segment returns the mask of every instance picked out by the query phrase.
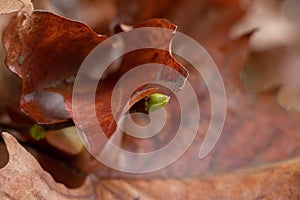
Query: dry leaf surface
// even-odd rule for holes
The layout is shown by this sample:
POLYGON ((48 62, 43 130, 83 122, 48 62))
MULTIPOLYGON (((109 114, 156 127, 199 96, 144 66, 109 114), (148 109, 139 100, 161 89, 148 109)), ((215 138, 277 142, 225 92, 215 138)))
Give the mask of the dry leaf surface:
POLYGON ((132 179, 108 179, 98 180, 92 177, 88 177, 84 185, 76 189, 68 189, 63 185, 55 182, 51 176, 41 168, 37 161, 19 144, 14 137, 7 133, 1 133, 4 139, 9 153, 9 162, 4 168, 0 169, 0 184, 1 188, 0 195, 1 199, 68 199, 82 199, 86 200, 93 199, 192 199, 224 199, 273 199, 279 197, 283 199, 298 199, 300 196, 300 160, 296 159, 274 165, 248 170, 238 171, 235 173, 199 178, 171 179, 158 179, 148 180, 142 179, 138 180, 132 179))
POLYGON ((0 194, 1 199, 75 199, 73 198, 93 199, 97 195, 91 186, 91 180, 87 181, 81 189, 77 189, 71 190, 66 187, 62 184, 56 183, 49 173, 44 171, 39 164, 32 155, 27 152, 23 147, 19 145, 17 141, 14 137, 7 133, 1 133, 6 143, 9 155, 9 162, 5 167, 1 169, 0 174, 1 179, 0 180, 1 189, 0 194))

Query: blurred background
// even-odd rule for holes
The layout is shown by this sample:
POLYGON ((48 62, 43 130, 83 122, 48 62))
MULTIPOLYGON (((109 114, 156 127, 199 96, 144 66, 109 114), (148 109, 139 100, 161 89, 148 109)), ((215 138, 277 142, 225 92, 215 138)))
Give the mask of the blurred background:
MULTIPOLYGON (((227 118, 222 135, 212 153, 204 159, 197 159, 198 152, 210 119, 210 100, 208 92, 203 83, 197 83, 201 89, 197 92, 201 110, 201 123, 199 127, 199 133, 192 146, 175 164, 161 171, 149 174, 145 177, 176 177, 199 176, 206 174, 226 172, 248 167, 258 166, 299 156, 300 152, 299 118, 300 106, 300 15, 300 0, 180 0, 176 1, 166 0, 153 0, 149 1, 133 0, 32 0, 35 8, 49 11, 67 18, 85 23, 97 33, 103 35, 113 35, 115 26, 119 24, 133 25, 141 21, 152 18, 164 18, 168 19, 177 26, 177 30, 195 39, 205 48, 217 65, 224 80, 227 94, 227 118)), ((11 131, 30 151, 34 155, 44 168, 52 174, 56 180, 64 183, 71 187, 75 187, 82 183, 87 173, 94 173, 100 177, 139 177, 141 176, 117 172, 99 164, 86 152, 79 140, 74 134, 74 128, 55 131, 42 142, 34 141, 19 130, 11 131)), ((12 123, 25 122, 30 124, 35 123, 23 114, 18 108, 18 100, 21 94, 21 80, 4 66, 5 52, 1 45, 0 86, 0 127, 12 123)), ((0 20, 0 26, 1 36, 12 15, 1 15, 0 20)), ((1 167, 7 162, 6 149, 1 141, 0 149, 1 167)), ((190 72, 189 82, 196 81, 199 75, 195 74, 191 66, 187 65, 190 72)), ((132 145, 135 150, 143 150, 144 146, 128 139, 127 144, 132 145)))

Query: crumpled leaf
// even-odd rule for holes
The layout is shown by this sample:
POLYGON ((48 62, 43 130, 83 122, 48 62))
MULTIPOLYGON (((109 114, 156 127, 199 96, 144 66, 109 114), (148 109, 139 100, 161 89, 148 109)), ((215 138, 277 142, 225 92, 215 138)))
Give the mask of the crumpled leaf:
POLYGON ((9 160, 8 164, 4 167, 0 169, 0 198, 3 199, 60 199, 72 199, 77 198, 90 199, 94 199, 97 194, 92 186, 93 180, 89 178, 80 189, 69 189, 62 184, 56 183, 50 175, 42 169, 38 162, 21 146, 18 143, 14 137, 7 133, 2 133, 2 136, 6 143, 9 155, 9 160))
POLYGON ((68 20, 47 12, 40 11, 36 11, 27 18, 22 15, 15 16, 7 28, 3 36, 4 45, 7 51, 6 64, 23 79, 23 94, 20 101, 22 110, 38 122, 43 123, 52 123, 64 121, 70 117, 63 106, 63 97, 58 94, 52 92, 50 88, 61 87, 60 93, 71 93, 72 89, 69 83, 73 81, 78 68, 88 52, 107 37, 103 36, 98 36, 84 24, 68 20))
MULTIPOLYGON (((230 89, 227 90, 227 97, 229 102, 227 116, 228 120, 224 128, 221 136, 217 144, 209 155, 203 159, 199 159, 197 156, 200 147, 210 119, 209 110, 209 96, 204 89, 195 91, 200 99, 199 103, 203 113, 197 134, 192 145, 189 148, 175 163, 161 170, 143 175, 145 177, 183 177, 192 175, 197 176, 210 172, 231 171, 239 168, 242 166, 246 167, 251 163, 254 165, 259 165, 264 163, 264 157, 256 161, 255 154, 251 151, 257 151, 255 145, 260 145, 262 149, 265 144, 265 137, 271 137, 270 132, 263 136, 262 143, 258 144, 258 142, 246 145, 249 150, 249 154, 245 153, 237 154, 235 149, 235 145, 240 146, 245 144, 239 144, 249 141, 253 136, 253 129, 259 129, 259 126, 254 126, 252 130, 243 127, 253 120, 257 117, 256 112, 262 112, 259 108, 253 111, 250 120, 248 116, 238 115, 238 113, 243 114, 239 111, 246 109, 250 100, 244 95, 239 74, 241 73, 247 54, 247 49, 249 38, 252 33, 248 34, 235 40, 228 40, 226 44, 223 43, 221 50, 222 59, 216 61, 223 63, 219 70, 224 74, 225 85, 228 85, 230 89), (235 127, 234 123, 241 123, 245 125, 239 127, 235 127), (240 132, 245 132, 245 135, 239 135, 240 132), (240 101, 245 103, 245 105, 238 103, 240 101), (240 95, 235 95, 238 90, 240 95), (233 125, 236 129, 231 129, 233 125), (233 142, 229 145, 227 142, 233 142), (232 60, 233 57, 237 59, 232 60)), ((178 127, 174 126, 174 122, 180 122, 180 115, 169 114, 163 130, 158 134, 146 140, 137 139, 129 136, 125 136, 122 142, 122 148, 134 152, 148 152, 162 147, 172 139, 178 127)), ((91 171, 101 177, 111 176, 116 177, 131 177, 133 174, 124 174, 101 165, 91 171)), ((186 94, 184 102, 180 102, 180 107, 183 103, 191 115, 186 117, 193 117, 193 109, 195 109, 189 100, 192 97, 186 94)), ((180 108, 178 102, 169 102, 165 112, 180 113, 180 108)), ((190 73, 187 81, 195 86, 199 86, 199 80, 201 80, 196 73, 190 73)), ((186 120, 184 126, 186 132, 190 131, 189 120, 186 120)), ((293 135, 294 140, 297 135, 293 135)), ((280 154, 276 155, 278 159, 280 154)), ((261 125, 264 126, 264 121, 261 125)), ((282 136, 285 134, 282 131, 282 136)), ((283 112, 282 115, 287 114, 283 112)))
MULTIPOLYGON (((235 58, 239 62, 231 63, 230 68, 241 68, 243 65, 243 61, 246 57, 247 39, 235 41, 233 41, 239 51, 234 49, 224 53, 221 48, 226 41, 230 44, 229 35, 231 27, 243 16, 244 12, 241 8, 239 1, 224 2, 222 1, 191 1, 187 5, 183 2, 177 4, 178 8, 174 10, 174 4, 169 6, 170 10, 168 13, 172 12, 170 19, 175 22, 178 26, 179 31, 186 33, 205 47, 221 70, 223 69, 225 64, 232 61, 230 58, 235 58), (196 19, 192 26, 190 19, 196 19)), ((220 170, 228 169, 228 166, 222 166, 218 164, 211 163, 213 156, 211 155, 204 159, 198 160, 197 155, 205 134, 210 118, 210 103, 209 94, 206 90, 201 78, 190 66, 187 71, 190 71, 188 81, 194 86, 198 88, 195 91, 199 99, 200 108, 202 113, 208 113, 201 117, 201 121, 198 132, 193 144, 180 159, 170 166, 159 171, 144 175, 152 177, 162 176, 183 177, 189 175, 198 175, 210 170, 215 167, 215 169, 220 170), (212 164, 214 167, 209 165, 212 164)), ((174 122, 180 122, 180 115, 169 114, 163 130, 158 134, 146 140, 137 139, 129 136, 125 136, 122 142, 123 148, 129 151, 138 152, 149 152, 161 148, 170 142, 177 130, 178 126, 174 126, 174 122)), ((94 172, 102 176, 119 176, 126 177, 126 174, 115 172, 105 167, 101 167, 94 172)), ((170 101, 166 108, 168 113, 180 113, 180 105, 175 101, 170 101)), ((189 100, 192 97, 186 96, 184 102, 189 109, 188 112, 193 113, 194 108, 189 100)), ((189 120, 185 119, 185 132, 190 132, 189 120)), ((223 78, 228 76, 232 77, 237 72, 232 72, 223 76, 223 78)), ((203 61, 199 56, 199 66, 203 66, 203 61)), ((234 163, 234 157, 224 159, 234 163)), ((233 131, 227 129, 223 133, 229 134, 233 131)), ((189 52, 197 57, 199 52, 189 52)), ((239 79, 235 77, 235 83, 239 82, 239 79)), ((232 163, 231 169, 237 166, 232 163)), ((220 149, 218 153, 225 151, 220 149)), ((218 162, 221 162, 222 158, 220 157, 218 162)), ((133 2, 133 8, 134 6, 136 2, 133 2)), ((194 118, 191 114, 190 118, 194 118)), ((228 82, 232 81, 228 79, 228 82)))
POLYGON ((31 14, 34 8, 31 2, 31 0, 1 0, 0 9, 0 14, 5 14, 19 11, 24 12, 28 14, 31 14))
MULTIPOLYGON (((227 111, 226 122, 221 136, 213 150, 208 156, 201 160, 197 156, 200 147, 210 119, 210 102, 209 95, 196 73, 189 68, 189 76, 188 80, 191 84, 199 86, 199 90, 196 90, 201 110, 201 121, 198 133, 192 145, 179 160, 170 166, 159 171, 143 175, 147 177, 175 177, 196 176, 203 175, 203 173, 215 173, 239 169, 250 166, 256 167, 265 164, 292 158, 300 155, 299 148, 300 141, 297 122, 300 118, 297 114, 284 111, 277 104, 272 93, 264 94, 253 94, 245 91, 242 75, 248 54, 248 42, 250 37, 255 34, 254 30, 240 38, 233 40, 230 39, 233 26, 243 15, 239 2, 232 2, 227 4, 224 2, 221 7, 207 3, 210 9, 207 13, 198 12, 203 18, 193 25, 193 29, 188 29, 188 26, 183 23, 179 27, 187 33, 191 32, 197 39, 200 43, 205 45, 218 67, 223 77, 227 95, 227 111), (218 13, 217 17, 211 13, 218 13)), ((170 141, 171 134, 167 137, 158 135, 159 136, 144 140, 137 139, 130 137, 125 137, 122 143, 125 150, 136 152, 148 152, 161 147, 170 141)), ((132 174, 126 174, 118 172, 102 166, 91 170, 100 177, 132 177, 132 174)), ((179 121, 177 115, 169 115, 165 124, 166 132, 171 133, 178 127, 174 127, 174 121, 179 121)), ((178 104, 170 101, 166 109, 174 109, 173 113, 179 113, 178 104)), ((183 14, 185 10, 179 10, 182 14, 180 19, 184 21, 188 21, 183 14)), ((188 120, 184 130, 189 131, 188 120)), ((185 6, 192 8, 194 4, 185 6)), ((200 67, 203 62, 199 59, 200 67)), ((191 105, 190 112, 194 109, 191 105)), ((199 7, 200 10, 206 7, 199 7)), ((185 99, 190 99, 187 95, 185 99)))
MULTIPOLYGON (((28 17, 20 15, 15 17, 11 22, 4 34, 4 42, 7 52, 6 62, 10 69, 19 75, 23 80, 23 92, 20 102, 21 108, 31 117, 40 123, 56 123, 64 121, 72 117, 74 118, 72 108, 72 93, 75 76, 83 60, 92 49, 107 38, 106 36, 100 36, 91 31, 88 27, 78 22, 71 21, 47 12, 36 11, 28 17), (41 37, 40 33, 45 33, 41 37)), ((171 52, 153 49, 147 49, 145 50, 131 52, 123 56, 121 64, 118 70, 109 73, 108 77, 100 81, 96 97, 96 108, 98 120, 105 134, 110 137, 116 128, 117 123, 114 119, 111 106, 111 102, 118 106, 117 113, 117 119, 124 111, 123 109, 127 102, 132 103, 127 107, 127 111, 135 103, 149 95, 149 90, 152 86, 145 86, 141 85, 139 90, 134 91, 140 95, 135 95, 126 89, 127 85, 121 86, 122 96, 120 100, 111 99, 112 91, 117 79, 133 67, 146 63, 157 63, 164 64, 178 71, 180 75, 173 72, 166 67, 161 73, 159 78, 172 82, 174 82, 174 91, 181 89, 188 74, 186 70, 171 56, 171 52)), ((80 99, 75 104, 85 109, 85 115, 76 118, 75 123, 84 130, 92 145, 99 147, 99 142, 92 140, 92 135, 96 130, 96 124, 90 124, 90 114, 94 109, 93 105, 86 101, 89 96, 89 89, 88 82, 93 82, 92 74, 87 74, 86 83, 83 94, 80 94, 80 99)), ((176 26, 167 20, 161 19, 146 20, 132 27, 134 28, 147 27, 157 27, 175 30, 176 26)), ((173 33, 164 35, 159 32, 149 32, 147 40, 157 45, 164 46, 168 50, 173 33)), ((135 74, 129 84, 134 85, 145 74, 155 80, 157 72, 149 66, 142 74, 135 74)), ((136 41, 125 42, 125 46, 145 41, 145 36, 140 36, 136 35, 136 41)), ((158 85, 153 88, 160 88, 158 85)))
MULTIPOLYGON (((50 13, 40 11, 36 11, 30 16, 26 20, 24 16, 18 16, 11 22, 4 35, 4 43, 8 53, 6 60, 8 66, 23 79, 23 96, 21 100, 21 106, 25 111, 30 112, 26 107, 26 105, 37 99, 48 99, 52 97, 54 102, 60 102, 59 97, 50 93, 57 88, 62 88, 66 91, 59 91, 60 93, 65 92, 64 96, 68 96, 75 74, 83 59, 90 50, 106 38, 105 36, 98 36, 85 26, 78 22, 73 22, 50 13), (33 34, 38 34, 43 31, 47 33, 45 36, 32 38, 33 34), (64 28, 69 27, 63 32, 61 31, 63 25, 64 28), (59 76, 55 75, 59 69, 59 76), (60 30, 59 35, 57 35, 57 30, 60 30), (43 68, 37 68, 43 64, 43 68), (65 45, 65 49, 60 47, 65 45), (33 59, 33 57, 42 59, 33 59), (15 33, 13 36, 11 33, 15 33), (54 56, 53 58, 49 54, 54 56), (42 80, 40 77, 44 77, 42 80)), ((174 29, 176 27, 166 20, 154 20, 142 23, 134 28, 151 26, 174 29)), ((174 65, 174 67, 186 76, 187 74, 185 70, 173 60, 169 53, 160 54, 152 61, 171 62, 170 66, 174 65), (166 58, 163 56, 170 56, 166 58)), ((47 116, 31 113, 32 117, 41 123, 54 122, 59 121, 58 114, 54 114, 54 117, 46 120, 47 116)), ((147 56, 155 55, 157 52, 148 51, 152 55, 146 55, 138 61, 130 64, 133 65, 136 63, 147 62, 147 56)), ((50 108, 56 107, 56 110, 62 110, 57 108, 57 103, 45 110, 54 110, 50 108)), ((34 102, 32 106, 40 107, 39 111, 43 105, 39 105, 38 102, 34 102)), ((68 117, 61 112, 62 118, 68 117)))

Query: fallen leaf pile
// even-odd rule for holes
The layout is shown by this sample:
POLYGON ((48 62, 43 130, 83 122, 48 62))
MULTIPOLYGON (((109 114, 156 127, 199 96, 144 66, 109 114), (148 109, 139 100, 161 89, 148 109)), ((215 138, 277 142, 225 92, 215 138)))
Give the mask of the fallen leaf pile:
MULTIPOLYGON (((0 13, 10 13, 1 24, 3 51, 1 55, 5 60, 0 69, 0 130, 3 138, 0 147, 0 199, 207 199, 300 199, 300 156, 299 113, 299 82, 298 78, 299 26, 291 9, 296 5, 294 0, 278 1, 207 0, 151 1, 107 1, 79 0, 69 4, 57 1, 33 1, 34 6, 48 11, 34 10, 30 1, 5 1, 0 5, 0 13), (102 164, 90 155, 76 135, 74 124, 80 129, 88 130, 86 134, 92 149, 101 150, 99 139, 93 134, 97 129, 89 113, 96 111, 98 121, 107 137, 113 137, 118 124, 113 117, 119 118, 132 107, 145 100, 147 96, 157 92, 166 93, 172 97, 165 109, 170 114, 161 133, 144 141, 125 134, 120 143, 125 150, 136 152, 146 152, 161 148, 172 140, 177 128, 174 124, 180 121, 180 109, 174 95, 188 81, 195 89, 201 111, 201 119, 196 137, 187 151, 173 164, 163 169, 145 174, 134 174, 119 172, 102 164), (123 45, 128 46, 144 41, 169 50, 146 49, 129 52, 112 64, 99 82, 95 97, 95 109, 88 100, 89 85, 95 82, 92 71, 83 78, 87 80, 77 102, 83 113, 79 119, 73 114, 72 95, 75 78, 81 64, 92 49, 116 33, 134 30, 142 27, 159 27, 181 32, 193 38, 205 48, 216 64, 223 78, 227 97, 226 121, 220 139, 210 154, 201 160, 197 156, 210 121, 211 104, 210 95, 201 77, 190 64, 172 54, 172 34, 164 34, 154 31, 145 37, 136 34, 135 41, 126 41, 123 45), (136 73, 131 81, 121 86, 122 99, 113 99, 113 89, 120 78, 135 67, 146 63, 158 63, 169 66, 178 73, 165 69, 158 76, 153 68, 145 69, 142 74, 136 73), (133 94, 125 89, 146 77, 150 80, 167 80, 173 84, 172 91, 153 84, 141 85, 133 94), (44 140, 36 141, 30 137, 30 127, 37 123, 45 127, 47 134, 44 140), (116 108, 117 117, 113 115, 112 106, 116 108)), ((187 95, 185 103, 188 112, 193 113, 194 107, 190 103, 191 96, 187 95)), ((195 117, 191 114, 184 122, 185 132, 191 131, 190 119, 195 117)), ((131 163, 123 160, 123 165, 139 165, 148 163, 131 163)), ((206 62, 199 56, 199 66, 206 62)), ((107 49, 115 48, 114 44, 107 44, 107 49)), ((109 50, 105 54, 112 57, 109 50)), ((188 52, 196 56, 198 52, 188 52)))

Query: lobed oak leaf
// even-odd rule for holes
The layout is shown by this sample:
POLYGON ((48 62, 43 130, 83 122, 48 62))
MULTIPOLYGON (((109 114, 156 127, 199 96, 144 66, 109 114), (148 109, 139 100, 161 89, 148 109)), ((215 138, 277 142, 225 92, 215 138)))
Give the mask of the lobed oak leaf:
POLYGON ((266 0, 262 1, 254 1, 251 5, 247 14, 233 29, 233 34, 239 34, 254 27, 258 29, 251 39, 250 42, 250 54, 246 62, 246 66, 243 75, 245 86, 250 92, 261 92, 273 90, 277 90, 277 101, 285 109, 290 110, 299 111, 300 107, 298 102, 299 98, 299 82, 296 75, 299 71, 298 63, 299 63, 298 55, 300 50, 299 45, 299 25, 294 16, 296 15, 295 10, 298 6, 297 2, 292 0, 284 1, 273 1, 266 0))
MULTIPOLYGON (((83 60, 92 49, 108 38, 107 37, 98 35, 82 23, 71 21, 51 13, 40 11, 35 11, 32 15, 28 16, 19 15, 12 19, 4 34, 3 40, 7 51, 6 63, 12 71, 16 73, 22 78, 23 84, 22 96, 20 100, 20 106, 24 112, 39 123, 47 124, 63 122, 72 117, 79 128, 85 129, 85 133, 90 142, 98 147, 102 145, 92 139, 97 126, 90 118, 90 113, 94 111, 94 106, 88 101, 90 89, 89 84, 95 82, 92 70, 80 78, 85 79, 85 83, 81 86, 83 93, 79 95, 79 100, 74 104, 86 110, 82 117, 74 116, 72 108, 72 94, 73 86, 76 74, 83 60)), ((158 77, 156 70, 150 67, 144 70, 142 74, 132 74, 133 77, 128 84, 134 85, 146 74, 154 81, 158 78, 166 81, 173 82, 173 86, 172 90, 175 91, 182 87, 188 74, 184 67, 180 64, 172 57, 171 52, 167 51, 152 49, 138 50, 124 55, 121 59, 119 66, 114 67, 112 71, 107 70, 105 77, 100 80, 96 96, 96 104, 95 106, 99 123, 106 135, 110 137, 116 128, 118 117, 125 112, 134 104, 141 100, 152 92, 156 91, 159 86, 143 85, 138 85, 137 91, 127 91, 127 84, 120 87, 122 95, 119 99, 111 99, 114 85, 120 77, 135 66, 141 65, 147 63, 159 63, 168 66, 178 72, 176 73, 166 67, 158 77), (114 120, 111 106, 111 102, 116 106, 117 114, 116 120, 114 120), (125 110, 122 108, 129 102, 125 110), (135 96, 133 93, 139 93, 135 96)), ((153 19, 136 24, 133 28, 150 27, 154 27, 170 29, 170 33, 164 34, 160 31, 151 31, 145 35, 133 37, 133 41, 124 41, 125 46, 138 45, 146 39, 149 44, 163 46, 167 49, 169 49, 175 25, 164 19, 153 19)))

